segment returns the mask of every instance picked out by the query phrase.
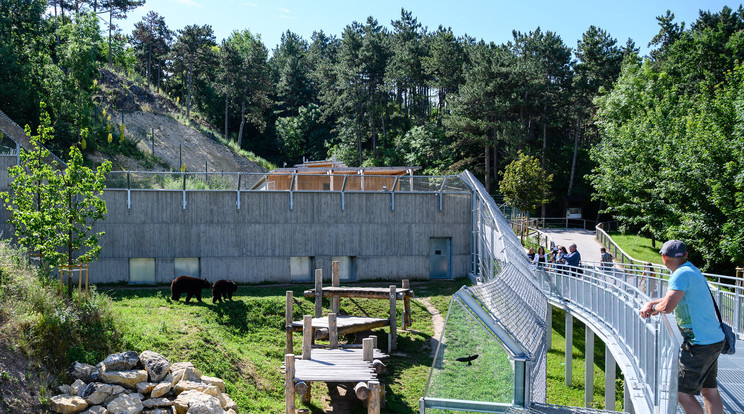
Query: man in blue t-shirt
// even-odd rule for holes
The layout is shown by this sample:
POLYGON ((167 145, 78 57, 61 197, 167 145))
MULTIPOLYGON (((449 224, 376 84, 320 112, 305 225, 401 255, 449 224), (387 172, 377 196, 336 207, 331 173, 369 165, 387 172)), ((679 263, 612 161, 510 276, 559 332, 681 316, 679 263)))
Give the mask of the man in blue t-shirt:
POLYGON ((676 240, 670 240, 665 243, 660 251, 664 265, 672 271, 668 284, 668 290, 663 298, 647 302, 640 311, 640 317, 647 318, 660 312, 667 313, 675 311, 677 323, 684 339, 681 347, 678 388, 678 401, 686 413, 703 413, 703 409, 694 396, 701 393, 707 414, 723 414, 722 400, 717 387, 717 359, 723 348, 724 335, 715 311, 712 297, 705 278, 697 268, 686 260, 688 253, 683 242, 676 240))

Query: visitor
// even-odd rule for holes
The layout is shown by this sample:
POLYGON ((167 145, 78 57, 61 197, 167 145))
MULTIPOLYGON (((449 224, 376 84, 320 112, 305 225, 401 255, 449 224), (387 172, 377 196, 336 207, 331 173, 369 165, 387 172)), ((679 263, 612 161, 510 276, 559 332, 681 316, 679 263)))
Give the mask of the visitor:
POLYGON ((583 272, 579 269, 581 260, 581 254, 577 251, 577 247, 575 243, 571 243, 568 248, 569 252, 563 258, 566 264, 570 266, 569 270, 577 273, 581 273, 583 272))
POLYGON ((538 268, 542 268, 545 266, 546 262, 546 256, 544 247, 540 246, 537 252, 533 261, 533 264, 538 268))
POLYGON ((535 251, 534 247, 530 247, 528 251, 527 255, 531 263, 533 263, 535 258, 535 251))
POLYGON ((665 296, 645 303, 639 312, 642 318, 648 318, 661 312, 668 313, 675 312, 677 323, 684 340, 681 346, 679 362, 678 401, 686 413, 702 413, 703 410, 695 396, 702 394, 706 414, 723 414, 722 400, 717 385, 717 361, 724 345, 724 335, 714 307, 713 298, 707 285, 707 281, 701 272, 687 260, 688 253, 684 243, 675 239, 665 242, 660 251, 663 263, 672 273, 668 282, 668 288, 665 296))

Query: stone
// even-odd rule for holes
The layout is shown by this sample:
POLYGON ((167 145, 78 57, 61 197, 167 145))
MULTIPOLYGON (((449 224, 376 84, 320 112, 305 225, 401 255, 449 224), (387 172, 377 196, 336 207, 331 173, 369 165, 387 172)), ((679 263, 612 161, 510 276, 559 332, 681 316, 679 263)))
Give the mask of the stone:
POLYGON ((106 408, 100 405, 95 405, 90 407, 86 410, 81 413, 82 414, 108 414, 108 412, 106 408))
POLYGON ((150 382, 142 382, 136 384, 136 389, 138 393, 143 394, 149 394, 152 390, 157 384, 150 382))
POLYGON ((173 402, 173 406, 178 414, 184 414, 188 411, 191 400, 201 397, 206 395, 198 391, 192 390, 188 390, 178 395, 178 396, 173 402))
POLYGON ((236 411, 232 409, 228 409, 226 412, 226 414, 237 414, 237 411, 236 411))
POLYGON ((194 368, 194 365, 190 362, 177 362, 179 363, 172 364, 171 367, 171 372, 173 372, 186 369, 187 368, 194 368))
POLYGON ((168 393, 172 390, 173 386, 170 382, 165 382, 165 381, 158 384, 151 390, 150 395, 151 398, 157 398, 167 394, 168 393))
POLYGON ((135 389, 137 383, 144 382, 147 380, 148 375, 145 370, 132 370, 130 371, 106 371, 102 373, 102 378, 104 382, 123 386, 131 389, 135 389))
POLYGON ((139 353, 132 351, 127 351, 127 352, 108 355, 102 363, 104 369, 102 371, 106 372, 111 371, 126 371, 135 368, 139 362, 139 353))
POLYGON ((171 408, 154 408, 156 409, 151 409, 145 410, 141 413, 144 414, 172 414, 176 412, 171 408))
POLYGON ((54 412, 64 414, 76 414, 81 412, 88 408, 88 403, 82 398, 77 396, 63 395, 51 397, 50 403, 50 407, 54 412))
POLYGON ((112 393, 114 389, 113 385, 102 383, 95 382, 88 384, 85 388, 81 389, 78 395, 86 400, 89 404, 94 405, 102 404, 112 393))
POLYGON ((65 384, 58 386, 59 391, 63 394, 70 395, 72 394, 70 385, 65 384))
POLYGON ((143 405, 145 409, 159 408, 164 407, 168 407, 173 406, 173 401, 166 398, 150 398, 152 399, 147 399, 143 401, 143 405))
POLYGON ((207 384, 216 386, 219 388, 220 392, 224 393, 226 388, 225 387, 225 383, 222 379, 214 377, 206 376, 202 376, 200 381, 207 383, 207 384))
POLYGON ((91 378, 91 377, 95 371, 97 371, 96 367, 88 364, 82 363, 76 361, 68 368, 67 373, 68 377, 81 380, 85 382, 91 382, 95 379, 91 378))
POLYGON ((199 392, 200 395, 195 395, 189 402, 189 408, 185 414, 225 414, 225 412, 217 398, 199 392))
POLYGON ((150 382, 159 382, 164 379, 169 372, 171 366, 169 361, 163 356, 157 353, 150 351, 144 351, 139 356, 140 362, 148 373, 150 382))
POLYGON ((80 379, 76 379, 70 386, 70 394, 73 395, 77 395, 79 396, 81 390, 85 388, 87 384, 81 380, 80 379))
POLYGON ((225 405, 222 407, 226 410, 237 410, 237 404, 230 398, 228 394, 224 393, 223 392, 221 400, 225 400, 225 405))
POLYGON ((127 394, 121 394, 115 399, 109 403, 106 407, 108 412, 112 413, 121 414, 138 414, 142 412, 144 408, 142 402, 138 397, 127 394))
POLYGON ((174 394, 178 395, 185 391, 194 390, 201 392, 204 392, 209 386, 208 384, 201 382, 182 380, 174 387, 174 394))

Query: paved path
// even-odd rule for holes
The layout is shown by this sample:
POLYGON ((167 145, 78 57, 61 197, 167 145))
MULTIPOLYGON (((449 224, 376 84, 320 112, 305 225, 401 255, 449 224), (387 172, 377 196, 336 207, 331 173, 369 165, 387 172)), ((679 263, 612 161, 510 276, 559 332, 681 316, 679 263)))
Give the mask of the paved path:
POLYGON ((575 243, 583 261, 591 261, 600 262, 600 253, 599 249, 602 247, 596 240, 594 231, 579 229, 539 229, 544 233, 550 236, 557 246, 563 245, 567 247, 570 243, 575 243))

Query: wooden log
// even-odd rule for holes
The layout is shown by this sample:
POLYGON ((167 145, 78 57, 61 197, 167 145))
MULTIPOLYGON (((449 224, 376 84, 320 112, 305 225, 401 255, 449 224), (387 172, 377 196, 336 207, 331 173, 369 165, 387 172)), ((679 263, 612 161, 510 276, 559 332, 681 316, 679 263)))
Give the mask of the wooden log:
POLYGON ((301 394, 301 401, 306 404, 310 404, 311 400, 312 388, 312 383, 308 382, 306 383, 307 387, 307 388, 305 392, 301 394))
POLYGON ((390 334, 388 338, 388 352, 391 353, 397 349, 397 332, 396 321, 397 317, 396 306, 396 294, 397 290, 395 285, 390 285, 389 287, 390 291, 389 295, 390 307, 389 322, 390 320, 390 334))
MULTIPOLYGON (((404 301, 404 308, 402 318, 402 329, 406 330, 410 328, 412 324, 411 311, 410 302, 410 298, 408 295, 404 295, 403 299, 404 301)), ((407 278, 402 281, 402 288, 410 290, 410 282, 407 278)))
MULTIPOLYGON (((340 287, 340 263, 337 261, 332 261, 332 287, 340 287)), ((340 298, 337 296, 333 296, 331 299, 332 303, 331 304, 331 312, 338 314, 340 309, 340 298)))
POLYGON ((354 390, 355 394, 360 400, 364 401, 368 399, 370 390, 366 382, 360 382, 355 385, 354 390))
POLYGON ((381 409, 385 409, 386 403, 386 387, 384 384, 380 384, 380 403, 381 409))
POLYGON ((302 356, 303 360, 311 360, 311 350, 313 330, 312 327, 312 316, 306 314, 304 317, 303 331, 303 335, 302 356))
POLYGON ((370 390, 368 400, 368 414, 380 414, 380 385, 379 381, 370 381, 368 385, 370 390))
POLYGON ((297 381, 294 386, 295 393, 300 395, 304 395, 308 390, 308 383, 307 383, 303 381, 297 381))
POLYGON ((380 360, 379 359, 375 359, 372 364, 375 371, 378 375, 384 372, 386 367, 384 363, 380 360))
POLYGON ((372 339, 372 348, 374 349, 378 349, 378 339, 376 335, 371 335, 368 337, 372 339))
POLYGON ((373 353, 374 349, 372 345, 373 345, 373 340, 370 338, 364 338, 362 341, 362 360, 372 362, 373 360, 373 353))
POLYGON ((317 318, 322 316, 322 294, 323 296, 322 287, 322 269, 316 269, 315 272, 315 317, 317 318))
POLYGON ((285 319, 286 341, 286 354, 293 354, 293 329, 292 325, 293 319, 293 291, 286 291, 285 319))
POLYGON ((329 313, 328 318, 329 346, 332 350, 338 348, 338 333, 336 313, 329 313))
POLYGON ((295 357, 292 353, 285 355, 285 414, 295 414, 295 390, 294 386, 295 366, 295 357))

